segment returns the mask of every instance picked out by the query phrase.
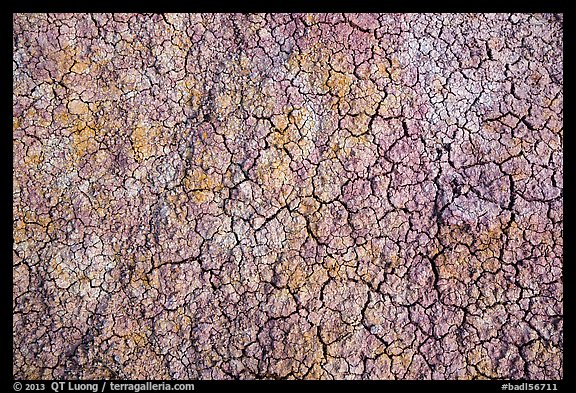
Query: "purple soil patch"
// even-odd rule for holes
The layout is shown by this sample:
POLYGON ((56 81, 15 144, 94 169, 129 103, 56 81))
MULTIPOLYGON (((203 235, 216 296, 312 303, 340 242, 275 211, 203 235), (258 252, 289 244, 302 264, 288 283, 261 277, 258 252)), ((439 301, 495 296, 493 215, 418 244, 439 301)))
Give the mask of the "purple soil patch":
POLYGON ((274 378, 315 379, 558 379, 563 377, 563 15, 385 15, 236 15, 14 14, 13 19, 13 377, 20 379, 110 378, 183 379, 274 378))

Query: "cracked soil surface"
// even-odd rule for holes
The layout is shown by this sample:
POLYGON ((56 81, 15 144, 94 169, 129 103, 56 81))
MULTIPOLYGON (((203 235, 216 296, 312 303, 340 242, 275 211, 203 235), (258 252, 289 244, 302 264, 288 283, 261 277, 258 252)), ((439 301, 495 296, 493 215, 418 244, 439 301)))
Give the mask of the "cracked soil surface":
POLYGON ((445 379, 500 378, 560 379, 563 373, 563 15, 298 14, 236 15, 14 14, 13 23, 13 377, 20 379, 122 378, 147 379, 309 378, 314 379, 445 379))

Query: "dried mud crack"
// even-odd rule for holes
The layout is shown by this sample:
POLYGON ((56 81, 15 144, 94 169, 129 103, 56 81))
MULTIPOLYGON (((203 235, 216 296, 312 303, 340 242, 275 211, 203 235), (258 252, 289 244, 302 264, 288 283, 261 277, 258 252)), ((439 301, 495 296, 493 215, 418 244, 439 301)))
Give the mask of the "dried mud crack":
POLYGON ((247 379, 273 378, 350 379, 558 379, 563 377, 563 15, 307 14, 235 15, 17 14, 13 15, 13 374, 14 378, 247 379))

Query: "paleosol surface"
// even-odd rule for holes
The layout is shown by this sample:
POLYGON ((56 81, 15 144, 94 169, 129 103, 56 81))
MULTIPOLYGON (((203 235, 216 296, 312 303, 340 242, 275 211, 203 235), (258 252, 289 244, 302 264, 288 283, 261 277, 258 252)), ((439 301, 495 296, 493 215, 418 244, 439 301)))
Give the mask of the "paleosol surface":
POLYGON ((13 21, 13 372, 14 378, 126 378, 179 379, 263 378, 438 379, 501 378, 557 379, 563 377, 563 67, 563 15, 285 15, 188 15, 14 14, 13 21))

